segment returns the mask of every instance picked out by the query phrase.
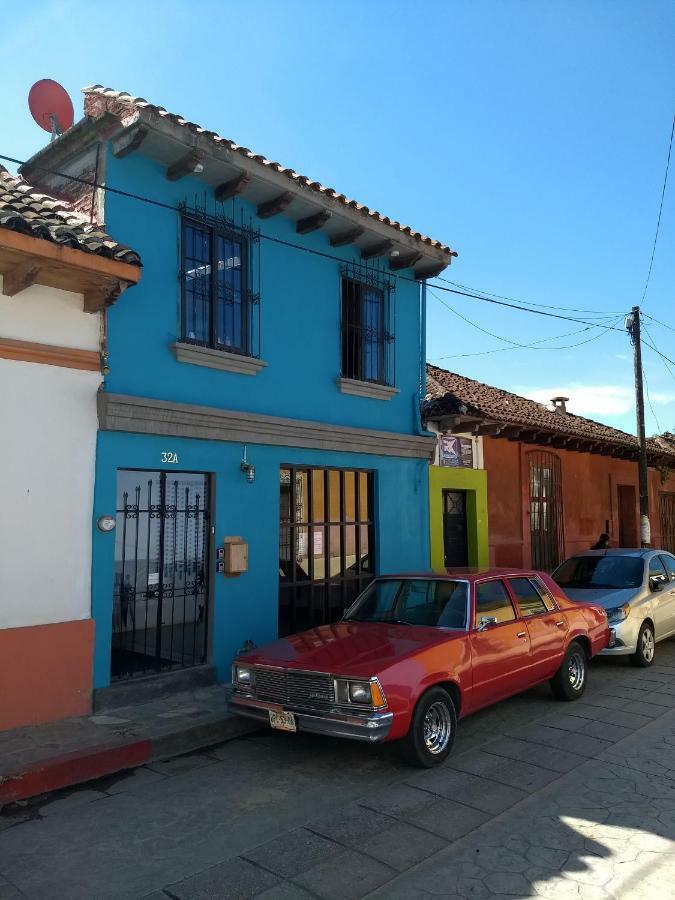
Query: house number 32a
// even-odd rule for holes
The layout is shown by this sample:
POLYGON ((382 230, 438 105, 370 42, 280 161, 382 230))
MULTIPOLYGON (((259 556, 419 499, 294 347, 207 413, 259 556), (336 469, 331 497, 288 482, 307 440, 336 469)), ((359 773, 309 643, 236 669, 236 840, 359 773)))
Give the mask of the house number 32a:
POLYGON ((161 459, 162 463, 177 464, 179 462, 177 453, 172 451, 162 451, 161 454, 161 459))

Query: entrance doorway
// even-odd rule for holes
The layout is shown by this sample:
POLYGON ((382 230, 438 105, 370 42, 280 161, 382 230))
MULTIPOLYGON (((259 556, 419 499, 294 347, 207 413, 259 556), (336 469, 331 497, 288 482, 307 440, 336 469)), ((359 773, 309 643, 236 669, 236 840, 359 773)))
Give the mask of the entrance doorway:
POLYGON ((111 676, 113 680, 203 664, 206 660, 209 586, 208 531, 209 476, 199 473, 134 470, 117 470, 117 513, 112 635, 111 676))
POLYGON ((675 493, 662 492, 659 496, 659 505, 661 532, 661 547, 671 553, 675 553, 675 493))
POLYGON ((638 539, 637 520, 637 509, 636 490, 634 485, 618 485, 619 540, 620 546, 626 548, 635 548, 641 546, 638 539))
POLYGON ((459 490, 447 490, 443 491, 443 527, 444 549, 444 562, 446 568, 455 567, 466 567, 468 563, 468 550, 466 504, 466 492, 459 490))
POLYGON ((536 451, 529 454, 530 507, 530 526, 532 567, 550 573, 564 558, 564 525, 562 491, 562 475, 560 459, 556 455, 543 451, 536 451))
POLYGON ((374 577, 375 565, 374 555, 375 545, 373 506, 373 473, 368 471, 283 466, 280 471, 279 607, 279 635, 284 636, 313 627, 339 620, 345 610, 374 577))

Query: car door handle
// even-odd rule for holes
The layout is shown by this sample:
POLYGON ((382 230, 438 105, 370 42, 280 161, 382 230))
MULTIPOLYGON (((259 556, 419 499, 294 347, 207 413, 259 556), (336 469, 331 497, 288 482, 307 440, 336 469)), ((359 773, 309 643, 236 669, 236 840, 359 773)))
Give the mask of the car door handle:
POLYGON ((565 621, 563 620, 559 621, 556 621, 555 623, 557 627, 561 628, 565 627, 565 621))
POLYGON ((527 632, 525 631, 521 632, 520 632, 515 635, 519 638, 524 638, 527 636, 527 632))

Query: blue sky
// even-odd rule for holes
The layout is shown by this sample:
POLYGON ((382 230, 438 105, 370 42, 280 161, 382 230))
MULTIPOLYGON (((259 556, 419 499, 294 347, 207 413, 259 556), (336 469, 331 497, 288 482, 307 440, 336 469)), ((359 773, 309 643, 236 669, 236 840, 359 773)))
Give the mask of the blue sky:
MULTIPOLYGON (((27 110, 26 97, 33 81, 49 76, 65 84, 81 114, 81 87, 96 82, 141 95, 339 190, 456 248, 460 255, 444 275, 455 282, 514 298, 617 315, 641 300, 652 247, 675 100, 675 3, 670 0, 528 0, 456 2, 381 0, 166 2, 116 0, 114 5, 66 0, 35 1, 5 9, 0 47, 3 64, 1 153, 25 159, 45 141, 27 110)), ((462 320, 431 296, 429 310, 428 359, 469 376, 542 399, 561 393, 571 396, 571 410, 634 431, 631 352, 626 334, 611 332, 577 348, 543 351, 515 349, 467 357, 507 345, 462 320)), ((526 343, 580 329, 582 325, 501 309, 480 301, 442 294, 443 300, 464 317, 507 340, 526 343)), ((675 170, 671 173, 645 312, 675 328, 675 170)), ((648 432, 675 428, 675 376, 651 350, 644 351, 652 410, 647 410, 648 432)), ((656 346, 675 359, 675 332, 647 322, 656 346)), ((559 347, 589 338, 595 329, 552 342, 559 347)))

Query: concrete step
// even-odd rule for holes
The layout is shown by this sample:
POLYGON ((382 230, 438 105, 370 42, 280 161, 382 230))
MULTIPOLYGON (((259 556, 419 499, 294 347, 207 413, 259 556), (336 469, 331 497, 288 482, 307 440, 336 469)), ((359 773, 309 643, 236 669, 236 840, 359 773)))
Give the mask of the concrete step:
POLYGON ((171 694, 183 692, 213 685, 216 683, 216 671, 214 666, 205 665, 197 667, 182 669, 171 672, 142 676, 115 682, 108 687, 94 690, 93 695, 93 708, 96 713, 103 711, 149 702, 171 694))

